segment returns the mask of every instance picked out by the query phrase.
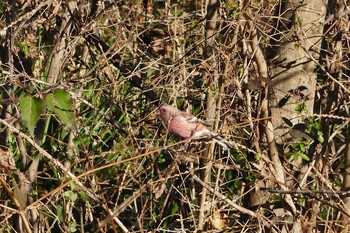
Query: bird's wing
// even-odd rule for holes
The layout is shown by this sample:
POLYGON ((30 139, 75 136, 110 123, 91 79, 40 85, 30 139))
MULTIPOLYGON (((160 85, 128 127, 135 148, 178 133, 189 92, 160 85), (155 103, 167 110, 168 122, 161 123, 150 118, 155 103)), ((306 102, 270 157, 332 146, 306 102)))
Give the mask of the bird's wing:
POLYGON ((184 117, 186 122, 189 123, 197 123, 201 121, 196 117, 188 113, 184 112, 183 112, 182 116, 184 117))
POLYGON ((191 114, 184 112, 182 112, 181 115, 183 117, 182 120, 187 123, 197 123, 202 124, 208 126, 210 125, 204 121, 200 119, 199 119, 191 114))

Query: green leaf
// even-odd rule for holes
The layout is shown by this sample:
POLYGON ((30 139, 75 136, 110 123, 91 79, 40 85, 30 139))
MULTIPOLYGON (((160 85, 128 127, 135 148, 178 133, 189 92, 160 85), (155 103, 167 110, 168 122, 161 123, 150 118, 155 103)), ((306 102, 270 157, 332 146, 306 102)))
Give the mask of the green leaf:
POLYGON ((23 48, 25 50, 23 51, 26 56, 29 54, 29 46, 26 42, 22 41, 20 41, 19 43, 18 41, 18 46, 23 48))
POLYGON ((306 110, 306 106, 303 104, 297 104, 295 108, 295 112, 298 114, 299 114, 305 111, 306 110))
POLYGON ((81 145, 83 147, 88 147, 92 144, 92 140, 91 136, 87 135, 79 135, 79 136, 73 139, 74 144, 77 145, 81 145))
POLYGON ((91 199, 90 198, 85 192, 81 191, 78 192, 78 193, 81 199, 87 202, 91 199))
POLYGON ((77 190, 78 188, 77 184, 75 182, 71 182, 70 184, 70 188, 73 190, 77 190))
POLYGON ((179 208, 179 207, 176 201, 175 203, 174 201, 173 206, 171 211, 171 215, 174 215, 178 212, 179 208))
POLYGON ((299 157, 299 154, 298 153, 294 153, 293 156, 293 160, 297 161, 299 157))
POLYGON ((77 224, 74 222, 72 222, 69 226, 70 233, 71 232, 76 232, 77 230, 77 224))
POLYGON ((65 220, 65 213, 64 208, 60 205, 58 205, 56 211, 56 213, 60 222, 64 222, 65 220))
POLYGON ((234 182, 234 188, 236 188, 237 189, 242 187, 242 181, 236 179, 234 182))
POLYGON ((326 220, 328 219, 329 211, 329 209, 330 207, 326 205, 322 205, 320 208, 320 213, 321 219, 326 220))
POLYGON ((316 122, 315 124, 314 122, 314 128, 319 131, 323 130, 322 129, 322 124, 320 122, 316 122))
POLYGON ((21 42, 18 42, 18 44, 20 47, 24 47, 27 46, 27 43, 23 41, 19 41, 21 42))
POLYGON ((286 155, 285 156, 288 158, 289 158, 295 153, 293 152, 288 152, 284 154, 286 155))
POLYGON ((319 135, 317 137, 318 142, 323 143, 324 141, 324 140, 323 136, 319 135))
POLYGON ((283 200, 281 196, 276 194, 273 194, 272 196, 272 200, 276 202, 282 201, 283 200))
POLYGON ((72 191, 66 191, 64 194, 66 200, 70 200, 74 202, 75 201, 76 201, 78 197, 77 193, 76 193, 72 191))
POLYGON ((161 164, 165 163, 166 161, 166 160, 163 154, 161 154, 158 158, 158 163, 161 164))
POLYGON ((42 111, 42 100, 40 99, 29 96, 21 95, 20 98, 20 108, 22 115, 22 119, 24 123, 28 129, 31 135, 34 136, 34 133, 35 127, 40 117, 40 115, 42 111))
POLYGON ((303 153, 299 153, 299 155, 302 159, 306 161, 310 161, 310 159, 307 155, 303 153))
POLYGON ((239 1, 236 1, 232 2, 229 6, 231 7, 229 8, 236 9, 239 5, 239 1))
POLYGON ((56 89, 54 93, 53 94, 49 94, 46 98, 46 103, 48 107, 48 109, 56 114, 58 118, 72 130, 76 130, 76 124, 72 101, 70 95, 64 90, 60 89, 56 89))

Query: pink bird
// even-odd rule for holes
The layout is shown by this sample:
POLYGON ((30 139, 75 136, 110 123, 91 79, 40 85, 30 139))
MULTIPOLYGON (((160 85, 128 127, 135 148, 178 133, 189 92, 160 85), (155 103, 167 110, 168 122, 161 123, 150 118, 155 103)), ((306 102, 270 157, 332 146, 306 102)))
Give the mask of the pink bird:
POLYGON ((191 114, 182 111, 172 106, 167 104, 163 104, 159 109, 159 115, 165 128, 171 133, 178 135, 185 139, 196 139, 200 138, 204 136, 208 136, 210 137, 219 144, 225 149, 232 146, 228 142, 224 142, 224 140, 216 134, 210 131, 205 125, 206 123, 191 114))

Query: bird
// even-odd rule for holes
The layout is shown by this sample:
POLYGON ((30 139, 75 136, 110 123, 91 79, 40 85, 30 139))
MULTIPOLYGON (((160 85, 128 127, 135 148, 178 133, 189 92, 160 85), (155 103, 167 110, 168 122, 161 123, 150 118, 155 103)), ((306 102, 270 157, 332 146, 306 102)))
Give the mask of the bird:
POLYGON ((225 149, 225 150, 233 146, 227 142, 222 138, 218 135, 210 131, 207 127, 205 121, 199 119, 193 115, 189 113, 181 111, 173 106, 164 103, 159 107, 158 112, 160 118, 164 126, 169 132, 180 136, 185 139, 198 139, 207 136, 211 138, 225 149))

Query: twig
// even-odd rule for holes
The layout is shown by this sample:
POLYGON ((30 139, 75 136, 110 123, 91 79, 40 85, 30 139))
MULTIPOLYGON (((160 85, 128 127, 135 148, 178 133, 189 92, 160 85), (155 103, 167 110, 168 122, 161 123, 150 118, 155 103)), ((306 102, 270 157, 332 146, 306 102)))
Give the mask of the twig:
MULTIPOLYGON (((0 119, 0 123, 4 125, 11 131, 17 134, 26 140, 33 146, 44 156, 50 161, 67 175, 85 192, 91 198, 99 203, 101 203, 101 201, 98 196, 85 187, 85 185, 80 182, 75 175, 68 170, 64 165, 47 152, 41 147, 31 138, 17 129, 6 121, 2 119, 0 119)), ((120 227, 125 231, 123 232, 128 232, 127 228, 118 220, 117 222, 120 227)), ((111 213, 111 210, 106 207, 104 206, 106 205, 102 205, 105 210, 111 213)))
POLYGON ((261 187, 260 190, 266 191, 271 193, 286 194, 309 194, 307 195, 314 194, 333 195, 333 196, 336 195, 342 198, 350 196, 350 190, 348 191, 340 191, 322 190, 280 190, 269 188, 261 187))
POLYGON ((44 7, 48 5, 53 3, 55 1, 50 0, 48 1, 42 2, 42 3, 35 7, 32 11, 28 12, 22 16, 18 18, 18 19, 7 26, 1 29, 0 32, 0 36, 3 36, 9 28, 11 28, 23 21, 25 20, 29 20, 28 21, 40 10, 44 7))
POLYGON ((251 216, 252 217, 257 218, 257 217, 256 213, 250 210, 245 208, 238 205, 233 201, 228 198, 219 192, 214 190, 211 186, 202 181, 198 176, 194 175, 193 178, 196 181, 210 192, 213 194, 214 194, 224 201, 243 213, 251 216))
MULTIPOLYGON (((10 209, 16 213, 19 214, 22 220, 24 225, 27 232, 27 233, 31 233, 32 232, 30 226, 29 227, 29 222, 25 215, 25 213, 24 209, 21 209, 21 205, 19 201, 15 196, 11 189, 3 178, 0 175, 0 182, 5 188, 7 192, 7 193, 11 198, 15 204, 18 209, 14 210, 14 209, 8 207, 8 209, 10 209)), ((4 205, 3 207, 5 207, 4 205)))

